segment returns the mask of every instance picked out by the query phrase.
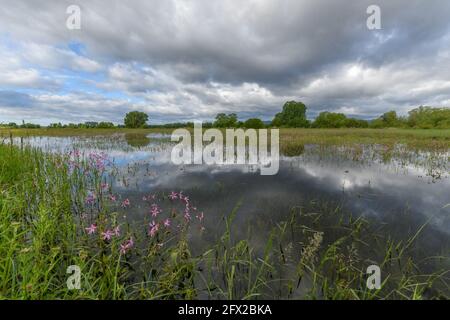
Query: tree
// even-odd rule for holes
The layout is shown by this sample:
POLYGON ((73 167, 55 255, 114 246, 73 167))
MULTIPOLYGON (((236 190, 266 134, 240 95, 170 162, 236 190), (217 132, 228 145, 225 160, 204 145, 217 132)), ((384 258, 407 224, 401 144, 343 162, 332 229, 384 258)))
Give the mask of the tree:
POLYGON ((213 125, 215 126, 213 127, 225 128, 236 127, 237 123, 237 115, 234 113, 227 114, 223 113, 219 113, 216 117, 215 119, 216 119, 213 125))
POLYGON ((250 118, 244 122, 242 126, 246 128, 259 129, 264 128, 265 126, 262 120, 261 120, 257 118, 250 118))
POLYGON ((278 127, 309 127, 309 122, 306 118, 306 106, 301 102, 291 101, 287 101, 283 107, 282 112, 276 114, 271 124, 278 127))
POLYGON ((92 121, 88 121, 84 123, 84 127, 87 128, 97 128, 98 124, 98 122, 92 121))
POLYGON ((396 127, 399 123, 399 121, 397 115, 395 111, 391 111, 384 113, 381 117, 387 128, 388 127, 396 127))
POLYGON ((401 119, 397 117, 397 115, 395 111, 390 111, 385 113, 381 116, 370 123, 370 127, 375 128, 400 127, 402 123, 401 119))
POLYGON ((111 122, 100 122, 97 127, 98 128, 106 129, 107 128, 114 128, 114 124, 111 122))
POLYGON ((435 108, 422 106, 420 107, 409 111, 409 115, 407 120, 407 124, 412 127, 425 128, 450 128, 450 108, 435 108))
POLYGON ((124 119, 124 123, 126 128, 140 128, 145 127, 146 123, 148 120, 148 116, 146 113, 137 111, 134 111, 127 113, 124 119))
POLYGON ((315 120, 312 125, 313 127, 318 128, 338 128, 345 127, 346 125, 347 119, 345 115, 341 113, 325 112, 321 112, 317 118, 315 120))

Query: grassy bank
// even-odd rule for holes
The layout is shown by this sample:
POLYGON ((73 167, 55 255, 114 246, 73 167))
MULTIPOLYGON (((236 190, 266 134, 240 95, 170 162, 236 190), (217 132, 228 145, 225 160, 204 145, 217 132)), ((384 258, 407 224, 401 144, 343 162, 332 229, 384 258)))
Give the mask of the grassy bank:
MULTIPOLYGON (((411 147, 441 149, 450 148, 450 129, 393 129, 280 129, 280 139, 282 144, 296 143, 307 144, 334 145, 369 144, 378 144, 389 146, 399 143, 405 144, 411 147)), ((0 135, 5 141, 11 134, 15 137, 38 136, 88 136, 99 135, 128 134, 171 133, 174 129, 159 129, 155 128, 149 129, 120 129, 116 128, 112 129, 49 129, 45 128, 41 129, 0 129, 0 135)))
POLYGON ((20 299, 175 299, 198 298, 230 299, 287 298, 326 299, 406 299, 449 298, 449 269, 448 244, 442 243, 442 252, 428 256, 419 253, 415 241, 427 239, 425 235, 429 221, 409 235, 404 234, 398 238, 371 221, 355 217, 330 203, 316 202, 293 208, 283 221, 274 223, 273 231, 264 238, 265 246, 256 245, 250 235, 259 235, 257 230, 250 231, 248 239, 236 239, 233 230, 234 217, 240 213, 239 206, 216 223, 223 226, 221 235, 209 235, 216 241, 196 253, 190 246, 188 234, 202 232, 201 219, 188 200, 180 194, 159 193, 151 197, 159 206, 150 205, 147 198, 140 204, 130 204, 126 199, 116 198, 116 194, 107 183, 108 162, 106 156, 99 154, 81 155, 74 153, 66 155, 50 155, 29 147, 21 149, 0 143, 0 298, 20 299), (148 205, 152 213, 148 220, 130 223, 123 219, 131 205, 148 205), (382 271, 382 287, 376 290, 368 290, 366 268, 373 264, 379 265, 382 271), (67 269, 72 264, 81 268, 81 290, 68 290, 66 283, 68 278, 67 269), (170 213, 170 224, 163 224, 162 215, 170 213), (186 208, 193 211, 187 217, 186 208))

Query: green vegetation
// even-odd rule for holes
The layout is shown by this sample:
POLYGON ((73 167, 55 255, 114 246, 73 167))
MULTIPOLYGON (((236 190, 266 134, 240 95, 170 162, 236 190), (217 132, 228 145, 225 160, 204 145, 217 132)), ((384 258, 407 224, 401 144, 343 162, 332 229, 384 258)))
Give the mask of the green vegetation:
POLYGON ((124 119, 124 123, 125 127, 130 128, 142 128, 146 126, 146 122, 148 121, 148 116, 146 113, 137 111, 133 111, 128 113, 127 113, 124 119))
POLYGON ((213 124, 214 127, 221 128, 231 128, 236 127, 238 122, 237 119, 237 115, 233 113, 226 115, 228 114, 222 113, 217 114, 217 115, 213 124))
POLYGON ((446 128, 450 128, 450 108, 439 108, 423 107, 419 107, 419 108, 411 110, 407 119, 407 125, 410 127, 427 129, 434 128, 438 128, 442 129, 446 128))
POLYGON ((257 118, 251 118, 247 120, 242 124, 242 127, 246 128, 259 129, 264 128, 265 126, 262 120, 261 120, 257 118))
POLYGON ((283 107, 282 112, 276 114, 272 122, 272 125, 278 127, 309 127, 309 122, 306 118, 306 112, 307 108, 302 102, 290 101, 285 103, 283 107))
POLYGON ((319 114, 319 115, 312 124, 312 128, 366 128, 370 125, 367 121, 353 118, 348 118, 342 113, 323 112, 319 114))
MULTIPOLYGON (((449 293, 448 256, 418 257, 414 244, 426 230, 428 222, 404 238, 393 238, 387 229, 371 226, 371 221, 355 217, 328 203, 315 200, 296 208, 282 221, 275 222, 262 247, 255 246, 249 231, 249 239, 237 239, 233 231, 235 218, 239 213, 239 206, 223 216, 223 234, 218 236, 215 243, 194 254, 187 237, 190 228, 196 227, 193 222, 177 233, 160 230, 156 237, 139 231, 143 226, 130 224, 120 219, 132 204, 116 204, 109 198, 115 193, 105 183, 106 158, 98 153, 82 159, 76 152, 65 155, 44 154, 40 150, 26 147, 21 149, 0 143, 0 183, 2 190, 0 197, 0 299, 183 299, 209 296, 214 299, 304 298, 309 299, 446 299, 449 293), (366 287, 366 267, 376 261, 383 270, 382 289, 370 290, 366 287), (82 271, 81 290, 68 290, 66 284, 68 276, 66 269, 71 265, 79 265, 82 271), (115 226, 121 230, 106 240, 103 235, 115 226), (434 272, 421 272, 422 268, 431 266, 434 272)), ((170 205, 176 211, 170 196, 162 192, 159 196, 161 205, 170 205)))
POLYGON ((280 143, 282 149, 290 145, 306 145, 310 144, 322 146, 343 146, 353 148, 357 148, 366 145, 377 145, 386 147, 386 150, 392 150, 399 145, 403 145, 412 150, 421 150, 446 152, 450 147, 450 129, 441 130, 435 129, 428 130, 412 129, 386 128, 384 129, 357 129, 351 128, 329 129, 301 129, 280 129, 280 143))

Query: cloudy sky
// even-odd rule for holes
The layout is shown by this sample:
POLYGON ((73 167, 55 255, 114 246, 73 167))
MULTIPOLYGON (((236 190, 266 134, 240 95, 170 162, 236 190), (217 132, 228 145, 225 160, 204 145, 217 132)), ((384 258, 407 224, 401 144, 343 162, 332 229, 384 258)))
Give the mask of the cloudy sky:
POLYGON ((308 105, 308 118, 313 118, 322 110, 339 111, 351 116, 369 119, 392 109, 402 114, 419 105, 450 106, 450 1, 446 0, 270 0, 241 0, 75 1, 0 0, 0 122, 22 121, 46 124, 54 122, 112 121, 119 124, 130 109, 148 112, 153 123, 193 120, 210 120, 219 112, 235 112, 243 119, 254 116, 270 120, 286 100, 300 100, 308 105), (66 27, 67 7, 73 3, 81 8, 81 30, 71 30, 66 27), (381 10, 381 30, 369 30, 366 24, 367 6, 377 4, 381 10))

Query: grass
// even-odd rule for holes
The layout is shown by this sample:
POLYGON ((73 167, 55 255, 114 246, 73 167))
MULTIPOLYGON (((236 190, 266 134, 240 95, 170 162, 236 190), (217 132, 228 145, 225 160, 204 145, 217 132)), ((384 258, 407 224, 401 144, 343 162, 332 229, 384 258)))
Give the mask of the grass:
MULTIPOLYGON (((408 147, 424 149, 430 148, 435 149, 446 149, 450 148, 450 129, 398 129, 394 128, 382 129, 352 129, 344 128, 342 129, 280 129, 280 141, 282 145, 288 145, 292 143, 301 144, 338 145, 375 144, 390 146, 400 143, 408 145, 408 147)), ((28 129, 10 129, 0 128, 0 135, 4 139, 8 139, 10 135, 15 137, 38 136, 81 136, 104 135, 110 135, 119 133, 140 135, 138 134, 161 133, 171 134, 174 129, 162 129, 158 128, 144 129, 128 129, 124 128, 102 129, 74 129, 64 128, 60 129, 56 128, 28 129)))
POLYGON ((371 145, 376 144, 392 148, 398 144, 405 144, 409 149, 430 150, 447 150, 450 146, 450 129, 432 129, 428 130, 418 129, 398 129, 390 128, 388 129, 282 129, 280 135, 281 145, 298 144, 337 145, 353 146, 356 145, 371 145))
MULTIPOLYGON (((127 207, 109 199, 115 192, 106 186, 108 166, 101 155, 47 154, 36 148, 12 146, 3 142, 0 147, 0 298, 7 299, 190 299, 201 298, 226 299, 448 299, 450 295, 450 260, 448 255, 449 243, 442 243, 442 251, 429 256, 418 252, 417 242, 426 235, 429 220, 409 235, 393 236, 391 232, 368 220, 358 218, 331 203, 317 202, 294 208, 284 221, 275 222, 263 245, 252 241, 251 235, 243 239, 236 238, 232 228, 235 218, 240 212, 238 205, 233 212, 222 216, 223 234, 216 236, 214 243, 197 252, 191 248, 188 235, 202 227, 199 219, 186 220, 182 215, 183 208, 174 204, 165 193, 157 194, 158 202, 179 229, 163 229, 162 224, 156 236, 147 234, 151 219, 132 223, 120 218, 127 213, 127 207), (370 291, 366 285, 366 267, 377 263, 382 270, 382 288, 370 291), (81 290, 68 290, 66 283, 69 275, 66 271, 69 265, 78 265, 82 271, 81 290), (104 240, 101 233, 120 225, 120 235, 104 240), (133 239, 134 246, 124 253, 119 249, 129 239, 133 239), (96 233, 90 236, 85 229, 94 223, 97 227, 96 233), (91 192, 96 195, 88 204, 86 200, 91 192)), ((357 138, 354 130, 287 130, 282 130, 282 139, 300 141, 299 145, 309 142, 336 143, 345 138, 345 143, 391 143, 404 140, 418 146, 435 135, 439 144, 448 142, 448 131, 418 130, 358 130, 357 138)), ((15 135, 30 134, 28 130, 14 132, 15 135)), ((133 133, 153 132, 145 130, 133 130, 133 133)), ((48 129, 54 133, 68 130, 48 129)), ((87 130, 89 135, 95 130, 87 130)))

